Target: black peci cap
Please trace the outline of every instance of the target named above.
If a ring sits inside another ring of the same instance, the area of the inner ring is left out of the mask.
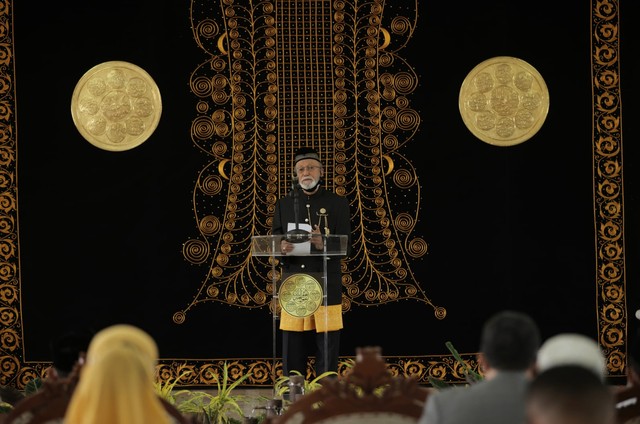
[[[305,159],[313,159],[321,163],[322,163],[319,156],[318,152],[315,149],[307,147],[303,147],[297,150],[294,160],[294,165],[298,162]]]

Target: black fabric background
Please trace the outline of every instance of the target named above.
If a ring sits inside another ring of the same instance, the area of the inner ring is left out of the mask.
[[[207,160],[191,144],[189,133],[195,101],[188,88],[188,75],[203,58],[192,40],[186,2],[112,1],[107,5],[92,1],[45,2],[35,6],[16,1],[14,12],[18,145],[20,265],[25,361],[49,361],[48,339],[71,327],[86,326],[96,330],[118,321],[142,326],[158,340],[162,358],[228,358],[269,357],[271,353],[271,318],[266,310],[246,310],[213,303],[193,309],[184,325],[174,325],[170,316],[192,298],[202,276],[184,261],[180,248],[195,226],[190,200],[196,171]],[[431,251],[414,269],[436,303],[447,307],[447,317],[440,321],[422,303],[407,301],[377,307],[357,308],[346,314],[341,355],[353,355],[357,346],[380,345],[385,355],[415,356],[448,353],[443,343],[450,339],[461,352],[476,352],[481,323],[496,311],[507,308],[528,311],[538,322],[545,337],[568,330],[598,336],[592,147],[591,5],[581,0],[548,4],[492,0],[473,6],[454,2],[421,2],[417,32],[404,53],[421,77],[420,94],[414,97],[423,122],[420,136],[407,147],[407,156],[415,158],[423,188],[420,230]],[[69,102],[76,83],[92,66],[112,59],[133,62],[151,74],[160,88],[163,102],[162,120],[152,138],[132,151],[105,152],[87,143],[72,124]],[[515,56],[533,65],[544,78],[550,93],[550,112],[538,135],[522,144],[508,148],[490,146],[475,138],[464,126],[457,107],[460,84],[475,65],[494,56]],[[621,5],[621,39],[627,287],[629,316],[638,308],[638,191],[637,58],[631,40],[636,40],[637,27],[626,10],[630,2]]]

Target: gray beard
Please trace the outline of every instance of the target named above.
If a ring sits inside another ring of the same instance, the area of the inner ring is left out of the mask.
[[[318,180],[313,186],[309,187],[308,188],[301,184],[300,185],[304,192],[315,192],[318,187],[320,183],[320,180]]]

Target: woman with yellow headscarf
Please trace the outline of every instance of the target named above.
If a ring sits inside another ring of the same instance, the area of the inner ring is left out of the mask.
[[[86,356],[86,361],[82,368],[78,384],[72,396],[64,418],[64,424],[170,424],[175,422],[167,412],[154,388],[155,368],[158,358],[158,348],[152,337],[142,330],[132,325],[118,324],[104,329],[96,334],[90,343]]]

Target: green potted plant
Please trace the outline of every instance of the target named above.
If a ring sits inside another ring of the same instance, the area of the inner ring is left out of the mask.
[[[213,394],[201,391],[197,391],[183,390],[175,394],[177,409],[183,413],[196,415],[201,418],[203,424],[227,424],[242,423],[244,418],[242,405],[249,402],[248,396],[233,394],[234,389],[251,376],[251,373],[247,373],[229,385],[229,372],[228,365],[225,361],[223,367],[222,380],[218,374],[210,373],[217,383],[217,392]]]
[[[326,377],[334,376],[338,376],[338,373],[333,371],[328,371],[321,374],[311,380],[306,380],[302,374],[296,370],[292,370],[290,375],[285,375],[278,378],[274,385],[274,392],[277,397],[284,398],[284,395],[288,393],[290,388],[290,384],[293,376],[297,376],[302,377],[303,385],[303,393],[309,393],[322,387],[321,380]],[[285,405],[292,402],[289,399],[285,400],[283,399]]]
[[[179,370],[179,375],[172,379],[170,378],[163,382],[159,379],[154,382],[154,388],[157,394],[162,398],[172,405],[176,405],[176,395],[178,395],[188,391],[184,390],[175,392],[175,386],[185,377],[189,375],[193,371],[187,370],[180,372]]]

